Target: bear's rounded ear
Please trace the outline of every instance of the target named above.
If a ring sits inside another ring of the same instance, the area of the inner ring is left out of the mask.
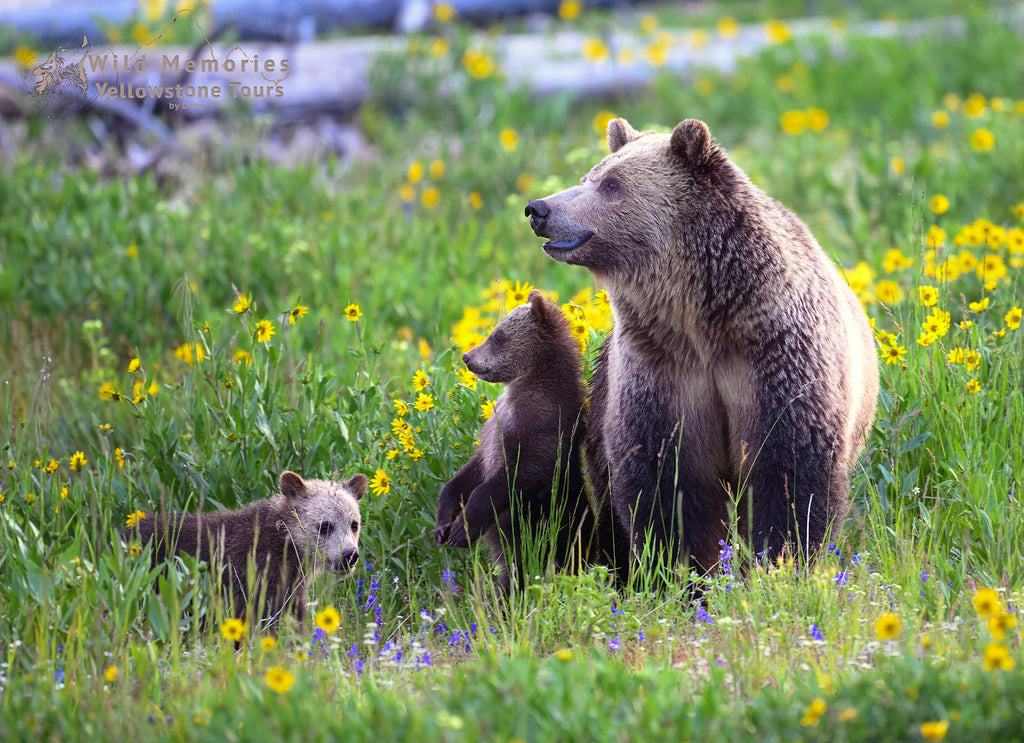
[[[712,151],[713,141],[707,125],[702,121],[694,119],[687,119],[678,124],[671,134],[670,145],[672,152],[686,163],[693,166],[697,166],[706,162]]]
[[[358,501],[368,492],[368,477],[364,474],[358,473],[345,482],[345,486],[353,495]]]
[[[539,319],[545,318],[547,314],[547,309],[545,299],[542,293],[536,289],[532,289],[528,297],[528,301],[533,315]]]
[[[279,491],[287,498],[292,499],[302,496],[306,490],[306,485],[303,479],[297,474],[291,471],[284,471],[279,478]]]
[[[609,121],[607,129],[609,150],[613,153],[617,151],[627,143],[637,138],[639,134],[624,118],[615,118]]]

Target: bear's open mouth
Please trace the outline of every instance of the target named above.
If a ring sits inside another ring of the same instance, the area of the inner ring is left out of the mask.
[[[542,246],[544,250],[550,253],[552,251],[560,252],[573,250],[581,246],[593,237],[594,233],[588,230],[573,238],[560,240],[549,240]]]

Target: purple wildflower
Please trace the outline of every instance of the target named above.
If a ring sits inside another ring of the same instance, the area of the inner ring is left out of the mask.
[[[442,573],[441,581],[442,583],[442,587],[446,587],[454,593],[456,590],[456,584],[453,571],[446,569]]]
[[[714,619],[710,616],[702,605],[699,605],[696,610],[695,619],[699,621],[705,622],[711,624],[715,624]]]
[[[726,544],[724,540],[719,540],[719,544],[722,548],[719,553],[719,558],[723,574],[732,576],[733,566],[732,560],[734,555],[734,550],[730,545]]]

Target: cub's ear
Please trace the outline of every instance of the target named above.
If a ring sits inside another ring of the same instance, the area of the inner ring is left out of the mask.
[[[346,487],[353,495],[357,500],[361,500],[368,490],[368,479],[366,475],[358,473],[344,483]]]
[[[542,320],[547,317],[548,309],[546,300],[542,293],[537,289],[533,289],[528,296],[528,300],[532,315],[536,318]]]
[[[607,129],[609,151],[613,153],[617,151],[627,143],[637,138],[640,134],[623,118],[616,118],[609,121]]]
[[[303,479],[297,474],[291,471],[284,471],[279,478],[279,490],[286,498],[291,499],[301,497],[306,492],[306,485]]]
[[[670,140],[670,146],[673,153],[687,164],[693,167],[700,167],[708,161],[714,149],[714,143],[707,125],[702,121],[694,119],[687,119],[678,124],[673,131]]]

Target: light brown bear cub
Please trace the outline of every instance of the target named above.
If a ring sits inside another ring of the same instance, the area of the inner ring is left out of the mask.
[[[228,611],[242,617],[248,604],[255,606],[265,592],[260,619],[273,624],[289,607],[298,621],[304,621],[310,581],[324,568],[344,576],[358,563],[358,543],[361,523],[359,500],[367,493],[368,481],[366,475],[358,474],[346,481],[304,480],[295,472],[285,471],[279,478],[279,493],[236,510],[202,513],[145,514],[121,534],[126,541],[140,540],[143,545],[153,541],[152,558],[155,565],[176,554],[192,555],[212,565],[217,562],[221,565],[220,580]],[[256,579],[253,585],[248,584],[249,561],[254,563]]]
[[[465,547],[483,537],[500,572],[499,585],[505,592],[511,588],[511,571],[522,586],[524,535],[519,525],[536,526],[549,523],[554,543],[554,564],[564,568],[570,560],[573,547],[592,538],[593,518],[585,494],[582,461],[584,390],[581,353],[561,309],[534,289],[525,304],[513,309],[497,325],[485,341],[462,356],[469,370],[485,381],[508,383],[479,434],[479,445],[472,457],[441,490],[434,534],[438,544]]]
[[[528,204],[525,210],[548,255],[559,261],[586,267],[611,294],[615,323],[594,371],[586,451],[591,482],[599,493],[608,491],[619,523],[639,550],[650,536],[654,546],[708,571],[715,566],[734,501],[740,529],[755,553],[774,558],[788,548],[812,555],[821,545],[829,528],[840,528],[848,509],[849,476],[873,420],[878,389],[877,359],[868,322],[856,297],[808,229],[795,215],[765,194],[732,162],[701,120],[684,120],[669,134],[636,131],[623,119],[614,119],[607,128],[610,153],[574,187]]]

